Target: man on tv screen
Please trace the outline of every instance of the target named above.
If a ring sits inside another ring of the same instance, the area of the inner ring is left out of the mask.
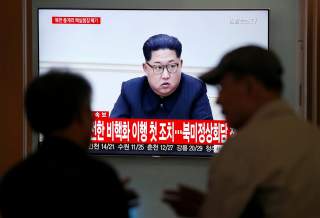
[[[159,34],[150,37],[143,45],[143,50],[145,61],[142,66],[146,75],[123,82],[120,95],[117,100],[111,113],[110,117],[115,118],[147,118],[170,119],[212,119],[212,114],[208,98],[205,84],[200,80],[181,72],[183,61],[181,58],[182,46],[179,40],[175,37],[164,34]]]

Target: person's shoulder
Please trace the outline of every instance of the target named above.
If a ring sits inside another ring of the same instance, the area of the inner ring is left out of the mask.
[[[138,77],[128,80],[124,82],[123,81],[123,86],[126,87],[130,88],[132,87],[136,87],[144,85],[147,80],[146,76],[141,76],[143,77]]]
[[[98,160],[90,156],[88,156],[87,163],[89,166],[94,167],[98,169],[114,170],[112,166],[111,168],[111,165],[105,162],[103,162],[100,160]]]
[[[182,73],[181,76],[181,80],[182,86],[189,89],[191,86],[193,90],[206,90],[206,88],[205,83],[201,80],[195,77],[188,75],[184,73]]]
[[[111,174],[116,175],[116,171],[109,163],[98,160],[90,156],[88,156],[86,164],[87,164],[88,170],[92,173],[98,173],[96,174],[101,175],[102,172],[106,173],[110,175]]]
[[[131,99],[136,101],[137,99],[145,89],[148,85],[148,82],[146,76],[141,76],[143,77],[137,77],[126,81],[122,83],[121,93],[124,97],[125,95],[127,99]]]
[[[184,83],[197,85],[202,86],[204,85],[204,82],[201,80],[195,77],[188,75],[184,73],[182,73],[181,76],[181,78]]]
[[[114,186],[115,184],[118,188],[121,186],[121,182],[118,174],[115,168],[107,162],[104,162],[90,157],[86,163],[88,165],[83,167],[85,167],[84,172],[85,170],[85,179],[87,180],[94,181],[98,181]]]

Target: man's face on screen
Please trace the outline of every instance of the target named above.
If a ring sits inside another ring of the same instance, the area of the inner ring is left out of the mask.
[[[147,62],[143,64],[143,68],[147,76],[149,84],[153,91],[158,95],[162,97],[168,96],[176,90],[179,85],[181,77],[181,73],[182,61],[181,59],[177,57],[175,50],[165,49],[160,49],[155,51],[152,51],[151,55],[151,59]]]

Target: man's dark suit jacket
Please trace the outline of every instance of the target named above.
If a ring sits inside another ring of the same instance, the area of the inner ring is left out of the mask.
[[[3,214],[3,218],[10,217],[56,217],[93,217],[128,218],[128,204],[123,186],[113,168],[106,164],[90,157],[85,150],[71,142],[61,138],[45,138],[43,143],[36,152],[13,168],[3,177],[0,187],[0,208]]]
[[[206,85],[200,80],[182,73],[180,83],[177,89],[169,96],[162,98],[159,97],[150,87],[146,76],[136,78],[123,82],[120,95],[110,115],[113,118],[143,118],[166,119],[212,119],[212,114],[208,98],[206,94]]]

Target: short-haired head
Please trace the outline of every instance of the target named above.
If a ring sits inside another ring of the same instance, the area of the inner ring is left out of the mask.
[[[252,45],[248,45],[236,49],[224,55],[218,65],[213,69],[200,77],[203,81],[209,84],[219,84],[224,75],[228,73],[232,75],[236,78],[241,78],[245,76],[253,76],[256,80],[261,82],[266,89],[275,91],[281,94],[283,87],[282,79],[281,79],[283,72],[282,66],[278,58],[275,53],[264,48],[258,46]]]
[[[55,131],[63,129],[67,127],[76,119],[80,119],[80,114],[84,105],[90,103],[91,92],[92,92],[89,82],[81,76],[70,72],[66,70],[50,70],[49,72],[37,78],[31,82],[26,91],[25,98],[25,107],[28,120],[32,128],[36,131],[45,134],[43,135],[50,134]]]
[[[152,51],[155,51],[161,49],[168,49],[173,50],[175,51],[178,58],[180,58],[182,50],[182,45],[181,43],[176,37],[167,35],[165,34],[159,34],[151,36],[143,45],[143,50],[144,56],[146,61],[149,61],[151,59]]]

